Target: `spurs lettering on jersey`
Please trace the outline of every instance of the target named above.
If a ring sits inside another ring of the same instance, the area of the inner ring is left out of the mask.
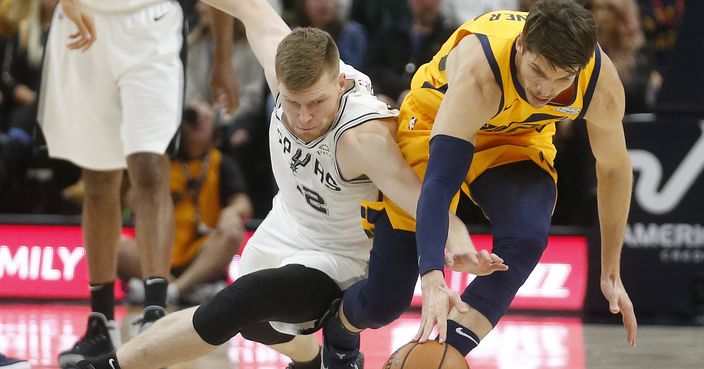
[[[273,173],[279,186],[279,193],[274,201],[274,211],[280,211],[293,221],[301,233],[320,242],[329,243],[328,248],[334,248],[339,253],[352,254],[362,256],[367,254],[369,245],[367,237],[362,228],[359,217],[360,201],[365,200],[375,201],[378,196],[378,188],[367,179],[347,180],[343,178],[337,165],[336,154],[337,143],[344,133],[354,127],[372,120],[392,118],[398,115],[397,111],[388,109],[386,105],[375,98],[370,91],[371,84],[368,77],[348,66],[341,64],[341,71],[353,85],[340,99],[340,108],[334,122],[324,135],[308,143],[301,141],[289,129],[284,122],[283,110],[279,100],[271,117],[270,134],[270,149]],[[354,251],[350,248],[365,244],[364,248]]]
[[[327,171],[317,156],[312,167],[313,172],[318,178],[320,183],[323,184],[333,191],[341,191],[340,187],[328,170]],[[289,163],[289,167],[292,173],[296,174],[308,165],[311,160],[312,154],[311,152],[302,153],[304,149],[298,148],[295,153],[291,156]],[[283,153],[287,154],[291,153],[291,139],[283,135],[280,129],[276,129],[279,137],[279,143],[283,149]],[[314,150],[314,155],[319,156],[324,156],[327,160],[331,159],[329,147],[324,144]]]

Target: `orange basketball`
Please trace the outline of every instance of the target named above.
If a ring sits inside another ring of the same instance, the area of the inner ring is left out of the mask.
[[[464,357],[453,347],[446,344],[442,344],[437,341],[433,340],[421,344],[417,342],[411,342],[403,346],[393,353],[382,369],[470,369]]]

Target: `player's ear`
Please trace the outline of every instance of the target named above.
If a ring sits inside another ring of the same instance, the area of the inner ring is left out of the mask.
[[[519,54],[523,52],[524,45],[524,41],[522,31],[518,36],[516,40],[516,50]]]
[[[338,82],[340,88],[344,91],[346,84],[346,76],[344,73],[340,73],[339,75]]]

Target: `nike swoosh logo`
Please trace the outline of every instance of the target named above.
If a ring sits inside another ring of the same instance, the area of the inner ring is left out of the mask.
[[[479,345],[479,342],[478,342],[472,337],[464,332],[463,332],[461,327],[457,327],[455,331],[458,334],[467,338],[472,341],[477,345]]]
[[[112,369],[116,369],[115,364],[114,366],[115,359],[111,358],[110,358],[108,362],[108,363]]]
[[[156,16],[154,19],[154,21],[158,21],[162,19],[167,13],[168,15],[168,10],[167,12],[159,16]]]

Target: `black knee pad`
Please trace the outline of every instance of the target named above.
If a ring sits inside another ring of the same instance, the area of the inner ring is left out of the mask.
[[[291,341],[295,336],[279,332],[273,328],[269,322],[259,322],[241,328],[240,333],[245,339],[267,345],[282,344]]]
[[[275,321],[290,323],[301,323],[316,320],[325,314],[331,302],[340,297],[341,292],[335,281],[319,270],[295,264],[278,268],[266,269],[244,275],[214,296],[211,300],[199,307],[194,313],[193,324],[196,331],[204,341],[214,345],[220,345],[242,331],[242,329],[256,323]]]

